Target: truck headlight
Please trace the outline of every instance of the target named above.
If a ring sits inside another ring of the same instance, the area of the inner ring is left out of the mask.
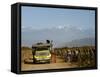
[[[34,56],[35,59],[36,57],[36,59],[40,57],[36,56]]]
[[[51,56],[51,54],[50,54],[46,57],[50,58]]]

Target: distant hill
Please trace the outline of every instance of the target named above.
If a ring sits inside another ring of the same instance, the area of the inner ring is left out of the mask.
[[[81,39],[73,40],[72,41],[67,43],[66,46],[70,47],[74,47],[87,46],[95,46],[95,38],[85,38]]]

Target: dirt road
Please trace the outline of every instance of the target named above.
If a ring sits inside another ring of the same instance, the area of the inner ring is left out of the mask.
[[[77,65],[73,65],[69,63],[59,63],[45,64],[23,64],[22,62],[22,70],[24,71],[33,70],[37,70],[50,69],[55,69],[66,68],[70,68],[77,67]]]
[[[54,69],[67,68],[72,68],[77,67],[77,64],[72,64],[67,62],[63,62],[65,61],[61,58],[62,57],[56,56],[56,63],[52,63],[52,62],[49,64],[34,64],[30,63],[32,64],[27,64],[23,62],[22,63],[22,69],[20,70],[24,71],[33,70],[37,70],[50,69]]]

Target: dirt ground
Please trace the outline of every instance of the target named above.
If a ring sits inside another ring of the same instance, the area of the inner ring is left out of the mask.
[[[37,70],[50,69],[54,69],[67,68],[71,68],[78,67],[78,65],[73,63],[73,64],[67,62],[63,62],[65,61],[61,58],[62,57],[56,56],[56,63],[52,61],[48,64],[37,64],[29,63],[25,63],[25,60],[30,60],[31,63],[32,59],[32,50],[22,50],[21,55],[21,70],[24,71],[33,70]]]

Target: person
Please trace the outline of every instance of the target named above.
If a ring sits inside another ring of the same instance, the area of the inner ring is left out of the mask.
[[[52,63],[56,63],[56,53],[55,55],[54,50],[51,50],[54,52],[51,53],[51,57]]]
[[[72,50],[68,49],[68,53],[67,56],[68,62],[71,62],[71,51]]]
[[[66,49],[63,56],[64,56],[64,61],[67,62],[68,60],[67,55],[68,57],[68,53]]]
[[[76,62],[78,61],[78,50],[73,50],[74,55],[73,56],[73,61]]]

